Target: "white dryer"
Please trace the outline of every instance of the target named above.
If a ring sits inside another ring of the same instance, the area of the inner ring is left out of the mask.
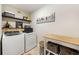
[[[24,41],[25,39],[25,45],[24,43],[25,49],[24,51],[27,52],[34,48],[35,46],[36,48],[37,43],[36,36],[34,32],[30,32],[32,33],[26,33],[24,34],[25,38]]]

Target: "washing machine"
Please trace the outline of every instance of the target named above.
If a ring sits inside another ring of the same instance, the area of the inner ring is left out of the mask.
[[[24,34],[23,33],[15,32],[17,33],[14,32],[12,33],[6,33],[8,34],[4,33],[3,32],[2,45],[2,54],[5,55],[18,55],[24,53]]]

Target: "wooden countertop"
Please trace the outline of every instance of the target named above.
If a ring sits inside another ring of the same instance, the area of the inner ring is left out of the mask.
[[[77,45],[79,45],[79,39],[78,38],[74,38],[66,36],[59,35],[51,34],[47,34],[43,37],[48,38],[54,40],[56,40],[69,43]]]
[[[7,32],[14,31],[20,31],[21,32],[25,30],[23,29],[2,29],[3,32]]]

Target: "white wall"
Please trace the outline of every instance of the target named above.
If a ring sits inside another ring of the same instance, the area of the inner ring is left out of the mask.
[[[42,40],[42,36],[47,33],[53,34],[64,35],[74,37],[79,38],[79,5],[47,5],[43,7],[36,11],[32,13],[32,20],[33,20],[32,24],[34,28],[34,29],[37,33],[38,39],[41,40]],[[51,15],[54,11],[56,13],[55,16],[56,14],[55,18],[56,16],[55,20],[56,18],[55,22],[49,23],[40,24],[36,24],[36,22],[37,18],[44,17]]]
[[[15,17],[20,18],[24,19],[23,18],[23,16],[28,16],[29,14],[30,13],[23,12],[23,11],[16,8],[10,5],[4,4],[2,6],[2,12],[7,11],[5,12],[9,12],[15,14]],[[11,27],[15,27],[15,22],[13,21],[9,21],[9,23],[13,26]],[[5,20],[2,24],[4,25],[5,24]],[[20,11],[20,13],[17,12]],[[7,20],[7,19],[6,18],[6,20]],[[24,23],[24,25],[25,25],[25,24]]]
[[[1,12],[1,3],[0,6],[0,55],[1,53],[1,37],[2,31],[1,29],[2,25],[1,27],[2,23],[1,25],[2,21]]]
[[[2,21],[1,12],[1,3],[0,6],[0,40],[1,38],[1,28],[2,26],[1,27],[2,23],[1,25]]]

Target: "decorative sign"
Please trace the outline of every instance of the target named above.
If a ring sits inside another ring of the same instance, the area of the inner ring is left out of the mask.
[[[37,24],[45,23],[54,22],[55,22],[55,11],[53,14],[44,18],[42,17],[43,18],[38,18],[37,20]]]

